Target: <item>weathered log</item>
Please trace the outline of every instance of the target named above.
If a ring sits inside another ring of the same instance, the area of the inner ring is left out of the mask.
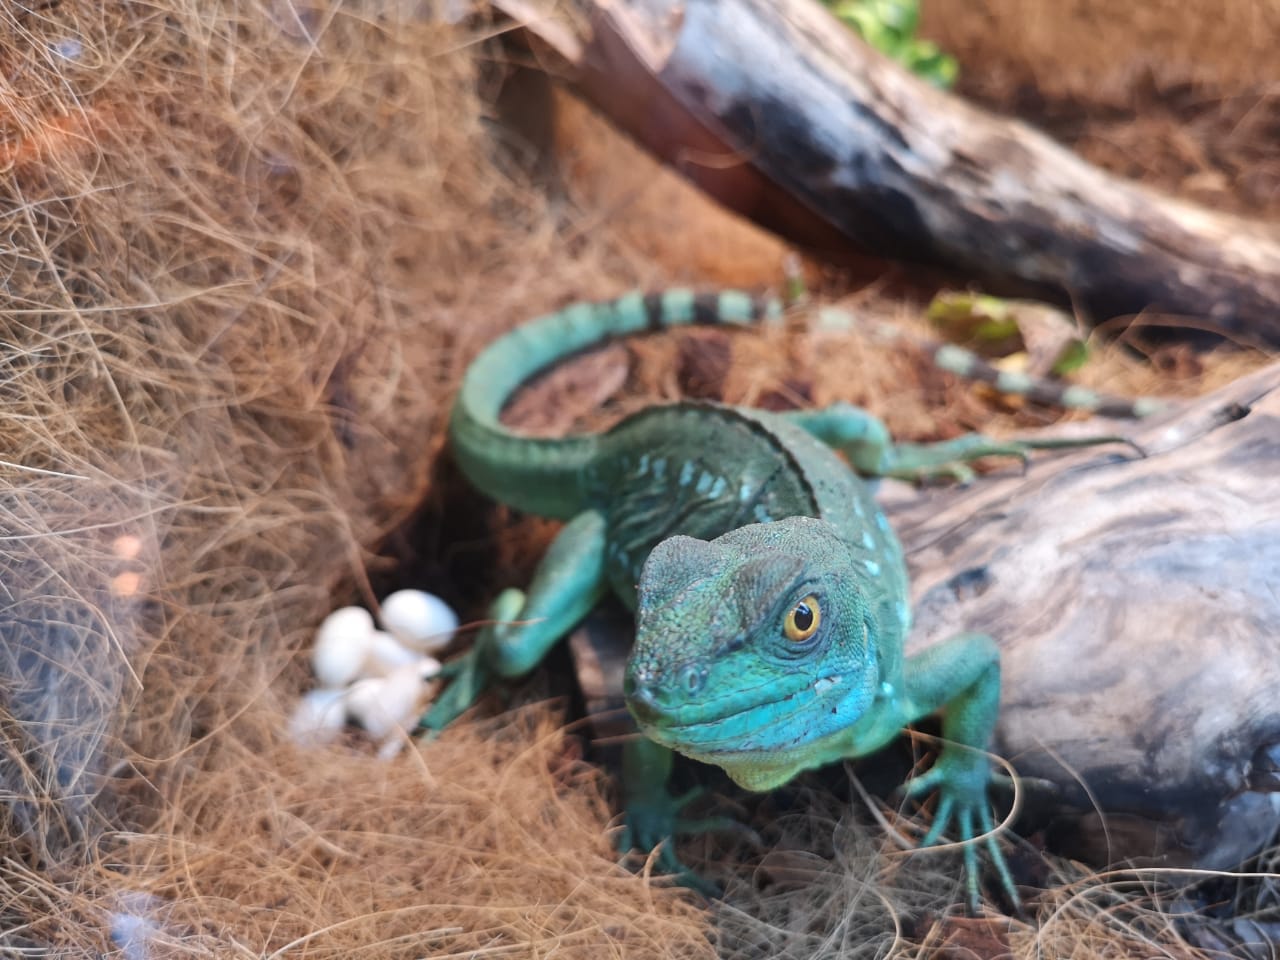
[[[912,568],[916,625],[910,645],[915,650],[966,628],[991,632],[1002,648],[1004,703],[995,747],[1025,775],[1054,782],[1060,802],[1085,811],[1095,806],[1109,817],[1111,855],[1163,854],[1202,866],[1229,866],[1263,845],[1280,824],[1280,503],[1280,365],[1273,365],[1132,434],[1145,459],[1094,449],[1035,464],[1025,476],[987,477],[969,489],[908,496],[890,511]],[[1079,839],[1098,846],[1106,841],[1094,816]]]
[[[1027,472],[985,476],[969,488],[917,491],[902,485],[886,486],[884,499],[909,555],[917,622],[908,647],[914,651],[966,629],[990,632],[1002,646],[1004,702],[995,747],[1027,779],[1028,801],[1057,817],[1062,847],[1095,863],[1151,857],[1208,867],[1228,867],[1260,848],[1280,824],[1280,434],[1280,363],[1131,433],[1146,454],[1099,447],[1035,460]],[[609,711],[604,733],[618,733],[621,672],[631,634],[625,621],[606,615],[590,620],[571,641],[589,707]]]
[[[1273,226],[1201,209],[1103,172],[1022,123],[995,116],[931,87],[873,50],[811,0],[579,0],[591,27],[577,31],[541,15],[529,0],[494,0],[558,53],[556,68],[620,126],[723,203],[795,242],[812,247],[960,268],[999,289],[1054,289],[1098,320],[1150,309],[1200,318],[1228,334],[1280,344],[1280,232]]]

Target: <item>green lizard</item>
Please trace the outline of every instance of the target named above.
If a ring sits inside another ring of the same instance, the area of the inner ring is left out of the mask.
[[[646,408],[603,433],[552,439],[521,438],[500,424],[500,412],[520,385],[538,371],[605,338],[694,323],[744,324],[781,315],[778,303],[732,292],[706,296],[677,290],[597,304],[578,303],[517,329],[484,350],[467,372],[449,424],[453,451],[463,471],[483,492],[517,509],[566,520],[527,589],[503,591],[472,648],[445,669],[451,681],[422,722],[439,730],[465,710],[491,681],[525,674],[611,589],[637,613],[637,638],[626,671],[626,698],[642,732],[623,757],[627,823],[622,844],[650,848],[687,829],[709,824],[685,821],[665,782],[672,750],[720,766],[744,788],[767,791],[808,768],[874,751],[908,723],[943,708],[945,745],[933,767],[905,787],[911,796],[939,789],[940,805],[923,845],[934,843],[953,820],[962,841],[982,834],[1004,889],[1015,904],[1017,895],[994,834],[987,796],[990,773],[985,750],[997,718],[1000,677],[998,650],[990,637],[969,633],[907,659],[902,647],[910,625],[908,581],[901,548],[861,476],[910,478],[966,472],[965,462],[988,455],[1026,456],[1032,448],[1077,445],[1080,441],[1005,441],[973,434],[933,445],[894,445],[880,420],[851,405],[778,414],[702,402]],[[964,844],[969,906],[977,905],[977,858],[973,843]],[[672,873],[682,870],[668,841],[657,864]],[[997,372],[974,362],[977,376],[994,380]],[[950,368],[961,363],[955,348],[945,348]]]

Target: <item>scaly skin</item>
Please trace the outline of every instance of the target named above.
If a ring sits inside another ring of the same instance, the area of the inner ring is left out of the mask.
[[[458,717],[495,678],[525,674],[610,589],[638,613],[638,636],[626,674],[627,703],[646,737],[627,751],[627,844],[652,847],[681,832],[715,825],[678,816],[683,803],[666,793],[667,748],[722,767],[745,788],[767,791],[802,770],[874,751],[906,724],[943,707],[945,745],[933,768],[907,785],[911,795],[938,788],[941,801],[928,844],[953,820],[963,841],[993,830],[987,799],[989,764],[984,753],[998,712],[999,662],[994,642],[969,634],[904,660],[903,642],[909,628],[908,583],[901,548],[865,484],[855,474],[910,477],[969,474],[965,462],[993,453],[1024,457],[1031,448],[1076,445],[1079,441],[1026,443],[970,436],[938,445],[894,446],[879,419],[846,404],[785,415],[693,402],[650,408],[601,433],[554,440],[518,437],[499,424],[500,409],[524,380],[560,359],[609,337],[692,323],[742,324],[780,315],[778,305],[734,292],[704,297],[680,290],[600,304],[578,304],[517,329],[484,351],[468,371],[449,425],[454,452],[463,470],[483,492],[518,509],[567,520],[527,591],[504,590],[472,649],[445,670],[452,681],[422,721],[437,730]],[[788,640],[785,620],[802,600],[821,609],[811,636]],[[964,846],[970,905],[977,904],[977,856],[971,843]],[[986,843],[1010,900],[1017,896],[993,836]],[[682,872],[668,841],[659,854],[659,868]]]

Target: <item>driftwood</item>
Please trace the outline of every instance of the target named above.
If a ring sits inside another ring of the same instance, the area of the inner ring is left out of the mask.
[[[1274,227],[1195,207],[1107,174],[1023,124],[994,116],[925,84],[866,45],[812,0],[578,0],[589,26],[573,30],[529,0],[494,0],[539,39],[551,66],[643,144],[729,207],[803,246],[958,268],[1000,291],[1056,290],[1097,320],[1152,309],[1204,319],[1226,333],[1280,345],[1280,233]]]
[[[1054,782],[1060,802],[1085,811],[1095,804],[1110,817],[1112,855],[1140,856],[1156,853],[1204,866],[1228,866],[1266,842],[1280,822],[1280,415],[1280,365],[1273,365],[1130,435],[1148,454],[1143,460],[1095,449],[1046,461],[1038,459],[1025,476],[988,477],[966,490],[911,496],[890,510],[912,567],[916,624],[910,647],[927,645],[963,629],[994,633],[1003,648],[1004,704],[996,746],[1024,775]],[[1094,817],[1080,838],[1096,848],[1106,842]]]
[[[1060,846],[1095,863],[1151,857],[1208,867],[1228,867],[1263,846],[1280,822],[1280,479],[1280,365],[1274,365],[1155,423],[1130,430],[1147,457],[1107,447],[1036,459],[1027,472],[989,476],[964,489],[916,491],[899,485],[884,490],[887,507],[909,553],[917,624],[908,647],[915,650],[965,629],[993,633],[1002,648],[1004,702],[995,748],[1016,765],[1031,805],[1055,814]],[[621,673],[630,636],[627,621],[605,614],[580,629],[570,642],[590,709],[605,710],[618,731]]]

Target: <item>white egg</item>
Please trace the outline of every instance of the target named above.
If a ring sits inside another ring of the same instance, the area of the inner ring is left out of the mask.
[[[294,742],[305,745],[316,745],[333,741],[346,722],[345,690],[317,689],[302,696],[289,721],[289,735]]]
[[[430,652],[443,648],[451,639],[458,626],[457,614],[440,598],[420,590],[405,589],[393,593],[383,600],[381,606],[381,620],[384,628],[395,636],[400,643],[418,652]]]
[[[385,677],[397,669],[418,662],[421,658],[421,654],[404,646],[392,634],[382,631],[374,631],[361,676],[366,677]]]
[[[344,686],[360,676],[371,646],[376,628],[369,612],[359,607],[348,606],[334,611],[324,619],[317,630],[312,657],[313,669],[322,686],[335,688]]]
[[[347,713],[355,720],[376,740],[381,740],[398,728],[408,728],[417,722],[419,710],[427,690],[427,681],[438,669],[426,676],[423,667],[418,661],[396,669],[386,676],[362,680],[349,687],[346,699]]]

